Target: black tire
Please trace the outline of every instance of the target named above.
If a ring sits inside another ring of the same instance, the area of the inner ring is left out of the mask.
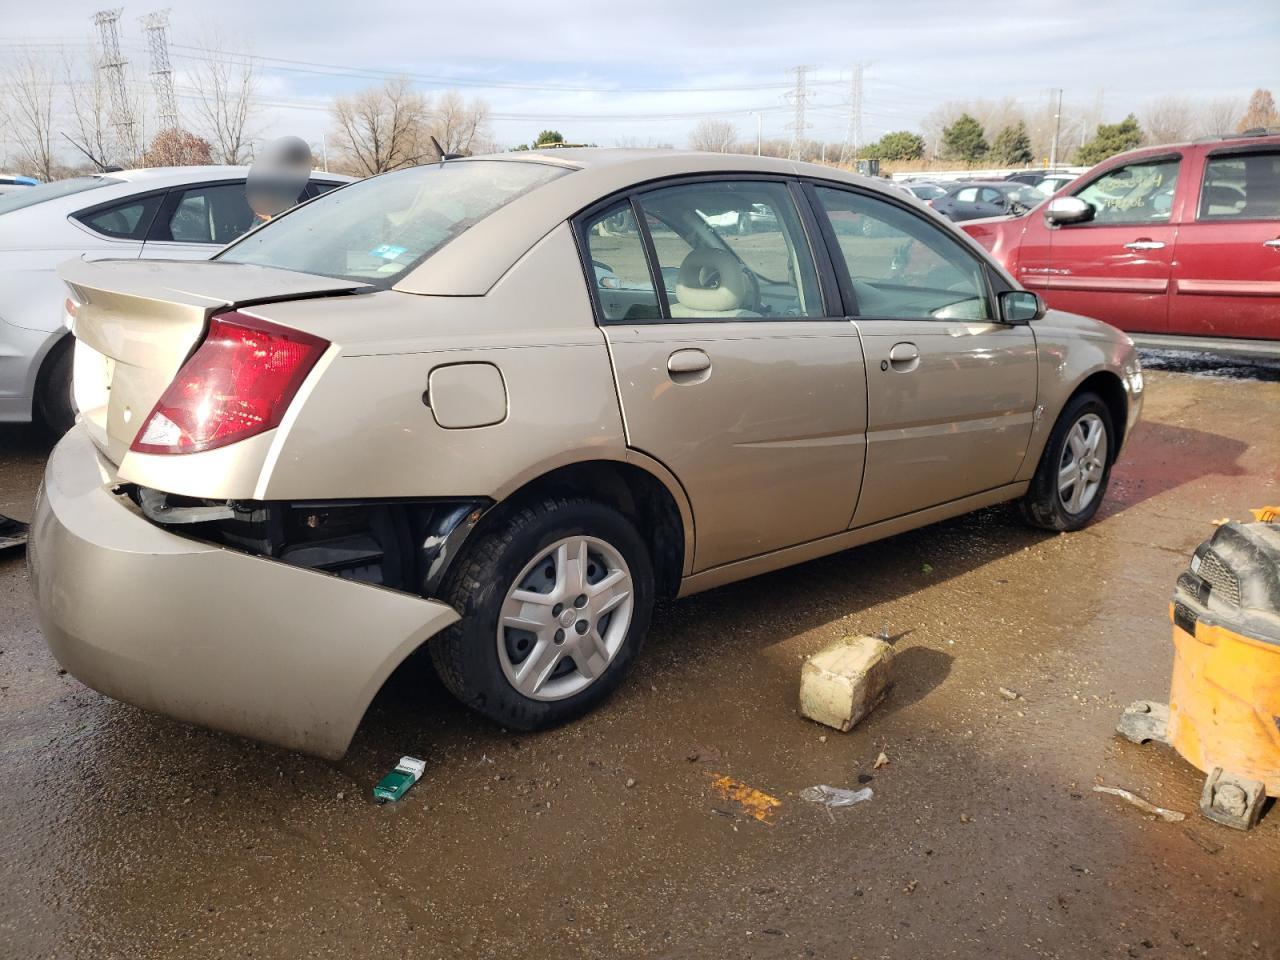
[[[1055,424],[1027,493],[1020,502],[1021,514],[1030,525],[1054,531],[1073,531],[1081,529],[1093,519],[1103,501],[1109,482],[1110,472],[1115,456],[1116,433],[1110,410],[1097,394],[1085,392],[1072,397],[1067,403]],[[1059,491],[1058,476],[1069,435],[1078,422],[1090,415],[1096,416],[1101,422],[1105,431],[1103,441],[1106,447],[1102,460],[1102,472],[1098,488],[1088,503],[1074,513],[1068,509]]]
[[[461,620],[428,642],[431,659],[445,687],[465,705],[505,727],[520,730],[538,730],[569,722],[594,708],[618,687],[642,646],[650,624],[654,594],[652,566],[646,545],[626,518],[602,504],[586,499],[549,498],[508,511],[473,540],[450,572],[440,596],[460,613]],[[497,632],[502,606],[517,577],[540,553],[563,538],[582,535],[605,541],[622,555],[631,573],[633,604],[630,624],[620,647],[602,673],[584,689],[562,700],[540,700],[523,695],[508,679],[499,658]]]
[[[74,337],[66,336],[54,346],[44,361],[36,383],[35,404],[35,414],[40,423],[51,435],[60,436],[68,431],[74,423],[77,411],[72,397],[72,373],[74,349]]]

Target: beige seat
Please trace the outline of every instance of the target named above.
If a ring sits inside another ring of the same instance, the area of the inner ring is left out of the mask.
[[[685,258],[678,271],[676,283],[676,300],[670,304],[672,318],[688,318],[755,317],[761,315],[743,308],[750,296],[752,285],[742,265],[727,251],[710,248],[693,249]]]

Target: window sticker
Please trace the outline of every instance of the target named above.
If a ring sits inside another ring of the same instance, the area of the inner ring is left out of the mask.
[[[384,244],[370,251],[371,255],[377,257],[387,260],[395,260],[406,252],[406,247],[388,244]]]

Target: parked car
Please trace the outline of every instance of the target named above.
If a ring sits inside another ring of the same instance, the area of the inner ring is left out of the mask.
[[[0,195],[8,193],[20,191],[27,187],[38,185],[39,181],[34,178],[21,175],[13,174],[0,173]]]
[[[66,258],[128,257],[132,258],[205,259],[258,222],[243,197],[248,168],[231,166],[197,166],[132,170],[78,177],[24,188],[0,196],[0,422],[23,422],[38,418],[54,432],[65,432],[74,418],[70,387],[72,342],[64,325],[66,288],[54,270]],[[299,199],[303,200],[349,181],[351,177],[317,172]]]
[[[1117,155],[1094,168],[1066,193],[1017,218],[969,224],[964,228],[996,256],[1024,286],[1042,292],[1051,306],[1100,318],[1153,344],[1239,349],[1251,346],[1222,340],[1280,341],[1280,135],[1261,135],[1149,147]],[[1256,344],[1258,350],[1274,350],[1276,345]]]
[[[929,181],[907,181],[903,182],[894,182],[894,185],[920,200],[927,202],[941,198],[946,194],[947,190],[943,185]]]
[[[1050,196],[1057,192],[1064,187],[1078,179],[1079,175],[1071,173],[1049,173],[1029,185],[1046,196]]]
[[[778,159],[676,152],[560,150],[447,161],[373,177],[291,210],[206,262],[66,262],[60,271],[75,302],[76,388],[82,417],[51,454],[28,553],[39,619],[58,662],[95,689],[151,710],[329,757],[341,756],[375,692],[402,660],[424,645],[448,689],[477,712],[513,730],[545,727],[583,714],[616,688],[642,648],[655,599],[692,594],[989,505],[1017,499],[1034,525],[1077,530],[1099,510],[1111,467],[1142,406],[1142,377],[1127,337],[1095,320],[1048,312],[954,226],[877,180]],[[769,214],[748,237],[711,221],[732,211]],[[831,219],[850,213],[881,227],[837,234]]]
[[[1023,184],[1004,181],[969,181],[951,184],[943,196],[929,201],[930,206],[950,219],[958,221],[1021,213],[1037,205],[1044,199],[1044,195],[1034,189]]]

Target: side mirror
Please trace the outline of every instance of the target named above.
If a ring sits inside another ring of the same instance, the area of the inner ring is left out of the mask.
[[[1048,223],[1059,226],[1063,225],[1089,222],[1094,219],[1095,209],[1091,204],[1077,197],[1071,196],[1055,197],[1047,206],[1045,213],[1045,218]]]
[[[1038,294],[1024,290],[1002,292],[999,297],[1001,317],[1004,323],[1012,325],[1023,325],[1042,318],[1045,314],[1046,308],[1044,302]]]

